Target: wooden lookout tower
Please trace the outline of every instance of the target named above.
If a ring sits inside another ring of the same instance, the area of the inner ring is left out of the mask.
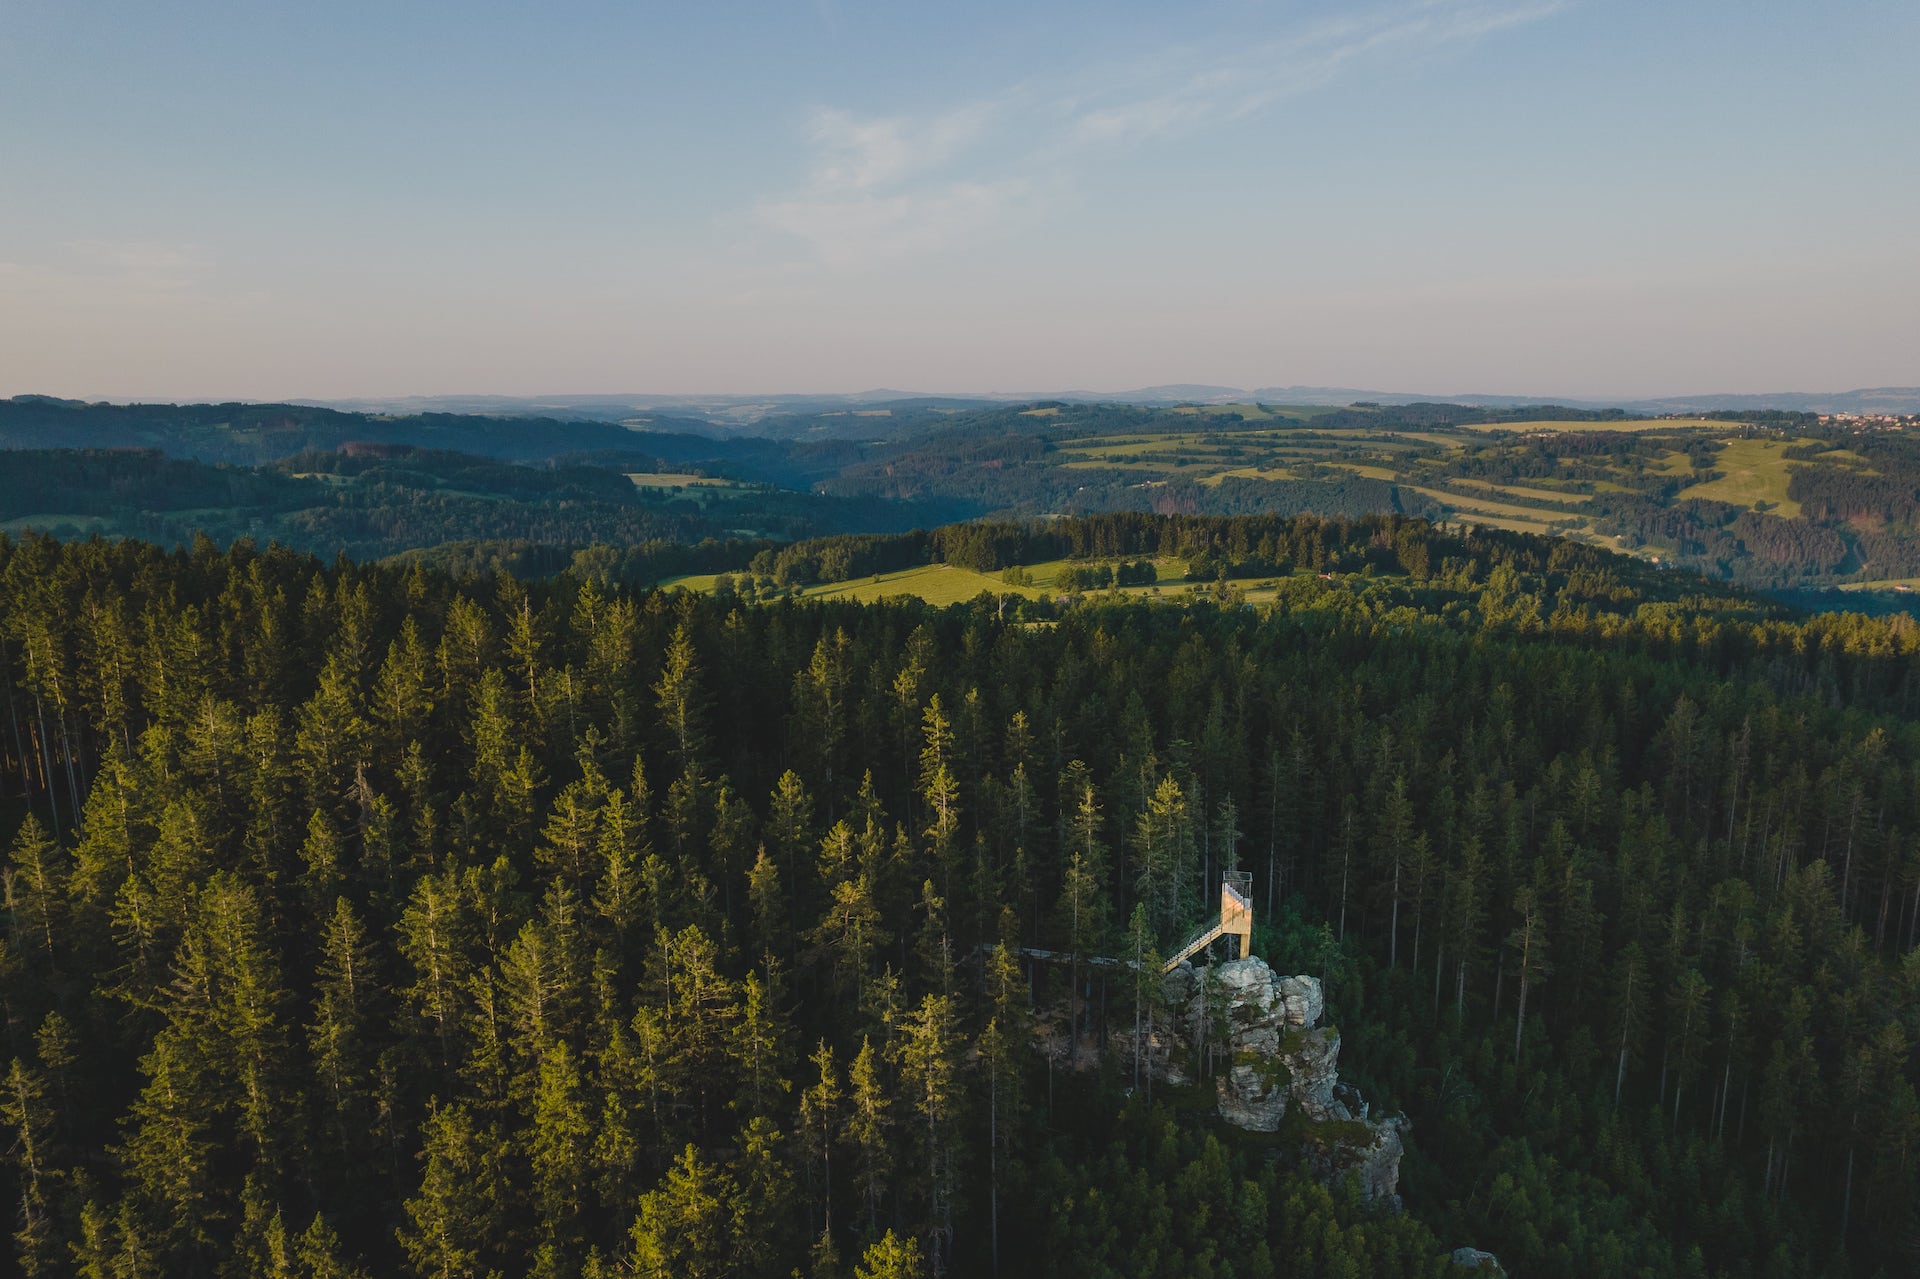
[[[1246,958],[1250,952],[1253,915],[1251,900],[1251,876],[1249,872],[1231,871],[1224,874],[1221,885],[1219,918],[1202,924],[1171,957],[1165,964],[1163,971],[1170,972],[1182,962],[1201,952],[1213,942],[1226,935],[1238,938],[1235,958]]]

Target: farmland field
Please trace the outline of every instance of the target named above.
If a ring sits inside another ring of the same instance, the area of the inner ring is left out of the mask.
[[[638,488],[715,487],[722,488],[741,487],[737,481],[685,473],[629,473],[626,477]]]
[[[1766,503],[1768,512],[1791,518],[1800,515],[1800,504],[1787,498],[1787,488],[1792,470],[1798,463],[1789,461],[1784,455],[1793,442],[1767,439],[1737,439],[1728,441],[1716,457],[1713,468],[1724,473],[1721,478],[1688,487],[1677,494],[1680,499],[1700,498],[1751,507]]]
[[[1568,421],[1550,420],[1469,424],[1464,429],[1473,431],[1527,433],[1550,432],[1636,432],[1682,430],[1692,431],[1725,429],[1727,423],[1697,418],[1655,418],[1588,421]]]
[[[998,577],[943,564],[932,564],[894,573],[807,588],[802,594],[807,598],[852,599],[867,603],[894,596],[914,596],[938,606],[971,600],[983,591],[1037,598],[1047,593],[1043,588],[1011,586]]]
[[[1570,518],[1559,512],[1548,511],[1488,499],[1474,498],[1427,487],[1404,486],[1451,508],[1472,513],[1535,522],[1543,525],[1551,520]]]
[[[1573,493],[1514,485],[1503,485],[1476,478],[1457,478],[1451,481],[1455,485],[1485,490],[1494,494],[1545,502],[1582,503],[1591,501],[1589,494]]]

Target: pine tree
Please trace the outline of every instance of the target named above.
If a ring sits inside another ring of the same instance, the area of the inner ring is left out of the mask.
[[[5,880],[11,941],[17,953],[29,959],[33,968],[53,978],[59,975],[58,949],[66,912],[66,856],[30,812],[16,833],[8,855]]]
[[[1645,958],[1637,943],[1630,942],[1620,953],[1614,968],[1613,989],[1608,1017],[1612,1028],[1616,1063],[1614,1087],[1614,1106],[1617,1111],[1630,1058],[1636,1056],[1644,1040],[1648,1008],[1651,1002]]]
[[[758,973],[749,972],[740,983],[739,1011],[728,1032],[728,1051],[741,1088],[733,1104],[750,1118],[771,1118],[779,1099],[792,1089],[786,1072],[790,1064],[790,1027],[779,1006],[779,991],[769,982],[763,983]]]
[[[29,1276],[57,1273],[58,1255],[52,1199],[61,1173],[50,1164],[53,1123],[44,1080],[15,1057],[0,1088],[0,1121],[11,1135],[11,1159],[17,1171],[19,1198],[18,1224],[13,1237],[17,1250],[15,1257],[23,1273]]]
[[[586,1178],[590,1171],[593,1127],[587,1105],[586,1089],[573,1054],[565,1040],[555,1043],[540,1061],[533,1090],[528,1139],[534,1205],[545,1243],[565,1252],[579,1233],[574,1224],[587,1206]]]
[[[433,1104],[423,1128],[422,1179],[417,1193],[404,1204],[407,1223],[399,1232],[399,1240],[415,1273],[426,1279],[450,1279],[489,1273],[500,1259],[507,1201],[500,1163],[498,1134],[481,1126],[464,1106]]]
[[[372,1129],[372,1015],[381,987],[368,934],[346,898],[340,897],[327,924],[317,976],[314,1018],[308,1030],[308,1051],[324,1097],[323,1126],[344,1167],[360,1161]]]
[[[816,1082],[801,1093],[796,1131],[802,1159],[806,1161],[808,1180],[816,1192],[810,1196],[810,1204],[818,1203],[822,1237],[830,1240],[833,1232],[832,1209],[833,1180],[831,1155],[839,1129],[843,1090],[836,1069],[832,1047],[822,1038],[810,1060],[816,1072]]]
[[[628,1271],[638,1279],[715,1279],[732,1273],[736,1239],[732,1200],[737,1188],[725,1171],[703,1160],[695,1146],[687,1145],[658,1187],[641,1197],[638,1215],[631,1229]]]
[[[1519,991],[1514,1047],[1514,1059],[1517,1067],[1526,1023],[1528,999],[1532,986],[1546,977],[1551,971],[1544,914],[1535,892],[1530,887],[1523,887],[1516,892],[1512,909],[1518,921],[1507,944],[1515,956]]]
[[[702,685],[702,672],[689,627],[684,621],[675,628],[666,652],[660,677],[653,687],[656,703],[676,773],[684,774],[702,760],[706,744],[706,703]]]
[[[1668,1050],[1672,1063],[1675,1081],[1672,1121],[1677,1127],[1682,1095],[1697,1074],[1708,1043],[1710,986],[1696,969],[1688,968],[1678,976],[1668,996]]]
[[[1162,778],[1136,823],[1135,842],[1137,868],[1136,894],[1147,905],[1149,922],[1158,936],[1171,936],[1179,926],[1189,904],[1190,892],[1186,872],[1191,863],[1192,841],[1187,802],[1179,785],[1171,775]]]
[[[869,1238],[878,1233],[878,1209],[886,1194],[893,1167],[890,1138],[892,1122],[890,1098],[880,1074],[880,1061],[869,1038],[863,1038],[862,1047],[850,1067],[846,1118],[842,1131],[843,1139],[853,1152],[855,1182],[865,1211]]]
[[[905,1024],[898,1050],[902,1092],[919,1116],[918,1134],[927,1208],[926,1233],[930,1240],[929,1259],[934,1275],[942,1274],[950,1260],[953,1204],[957,1181],[955,1120],[961,1101],[957,1054],[959,1049],[956,1009],[951,996],[928,994]]]
[[[888,1230],[882,1238],[868,1247],[859,1265],[855,1268],[854,1279],[920,1279],[926,1263],[916,1241],[910,1238],[901,1241],[892,1230]]]

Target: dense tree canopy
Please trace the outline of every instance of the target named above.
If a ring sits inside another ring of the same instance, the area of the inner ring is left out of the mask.
[[[1264,554],[1323,566],[1256,611],[1227,582],[1179,606],[1091,597],[1073,605],[746,603],[625,587],[593,561],[540,580],[317,559],[277,549],[0,539],[0,788],[5,792],[4,1119],[15,1264],[27,1275],[921,1275],[1439,1275],[1456,1243],[1490,1248],[1521,1275],[1901,1275],[1919,1265],[1920,630],[1909,619],[1805,618],[1578,547],[1394,521],[1165,521],[1139,516],[1052,530],[1095,554]],[[1260,949],[1278,969],[1323,976],[1354,1080],[1413,1119],[1401,1214],[1313,1180],[1299,1149],[1210,1123],[1208,1095],[1143,1084],[1124,1045],[1148,986],[1081,959],[1150,955],[1196,917],[1207,886],[1229,864],[1254,872]],[[1041,1052],[1055,1010],[1089,1034],[1086,1052]],[[955,557],[1031,530],[942,533]],[[1022,946],[1072,957],[1022,972]]]

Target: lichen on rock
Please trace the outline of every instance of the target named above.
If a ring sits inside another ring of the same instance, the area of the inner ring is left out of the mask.
[[[1311,976],[1277,976],[1262,959],[1251,957],[1197,970],[1184,962],[1166,977],[1165,995],[1190,1044],[1204,1041],[1225,1050],[1225,1065],[1215,1076],[1217,1111],[1223,1120],[1249,1131],[1278,1132],[1291,1109],[1296,1109],[1308,1128],[1307,1165],[1329,1182],[1357,1172],[1365,1199],[1395,1203],[1405,1120],[1398,1117],[1373,1118],[1360,1094],[1339,1082],[1337,1066],[1341,1038],[1335,1028],[1318,1026],[1325,1009],[1321,983]],[[1180,1051],[1171,1051],[1158,1065],[1161,1077],[1179,1085],[1192,1082]]]

